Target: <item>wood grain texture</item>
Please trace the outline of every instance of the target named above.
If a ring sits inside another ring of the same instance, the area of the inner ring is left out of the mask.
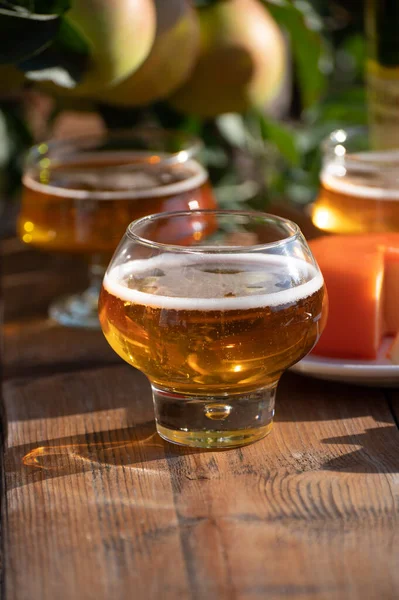
[[[86,268],[84,259],[77,255],[61,253],[51,253],[30,248],[30,247],[15,238],[0,241],[0,251],[2,259],[2,276],[24,273],[36,270],[49,271],[55,271],[66,268],[70,270],[74,268],[77,272],[81,266],[83,270]]]
[[[11,238],[0,241],[0,251],[2,259],[2,275],[13,274],[20,272],[25,272],[32,269],[45,268],[49,267],[54,260],[54,258],[51,254],[34,250],[33,250],[16,238]]]
[[[4,391],[7,422],[6,485],[7,512],[6,529],[7,600],[132,598],[168,598],[218,599],[243,598],[387,599],[397,597],[399,586],[396,551],[399,542],[398,511],[399,434],[383,396],[379,391],[324,384],[286,375],[278,395],[277,421],[270,438],[240,450],[224,452],[190,451],[167,444],[155,435],[149,385],[143,376],[127,366],[113,366],[37,379],[16,379],[5,383]]]
[[[288,598],[298,600],[390,600],[399,597],[399,573],[397,566],[399,542],[399,432],[392,415],[399,415],[399,394],[314,381],[289,374],[283,377],[278,393],[276,422],[272,434],[261,442],[238,450],[218,452],[188,450],[163,442],[155,433],[150,388],[144,376],[118,360],[98,332],[63,329],[46,319],[47,304],[55,295],[75,289],[84,269],[66,260],[29,252],[10,241],[4,254],[5,274],[3,281],[7,320],[3,332],[3,432],[4,442],[1,500],[5,577],[2,590],[5,600],[129,600],[133,599],[252,600]]]
[[[3,276],[3,289],[6,300],[4,308],[4,318],[6,322],[22,318],[41,316],[46,316],[50,302],[59,296],[85,290],[87,283],[87,277],[84,270],[66,269],[62,264],[57,267],[47,270],[33,270],[23,273],[12,274]]]
[[[28,376],[38,377],[53,373],[122,362],[105,341],[101,331],[89,331],[83,332],[78,329],[63,328],[47,317],[48,307],[52,300],[62,295],[84,289],[87,284],[87,263],[80,258],[49,254],[28,249],[18,241],[13,239],[2,242],[3,260],[2,286],[5,303],[3,335],[4,353],[2,365],[3,377]]]
[[[395,421],[399,429],[399,389],[395,389],[397,390],[387,390],[386,394],[388,402],[389,405]]]
[[[10,322],[5,324],[3,330],[4,357],[3,374],[5,378],[24,376],[39,377],[49,375],[53,373],[98,367],[102,364],[117,364],[123,362],[108,345],[101,331],[87,331],[83,332],[78,329],[68,328],[63,328],[50,319],[34,317]]]

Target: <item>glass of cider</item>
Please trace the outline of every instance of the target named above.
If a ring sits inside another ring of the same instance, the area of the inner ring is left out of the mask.
[[[345,130],[341,129],[334,131],[324,142],[322,146],[323,159],[320,180],[320,188],[318,196],[312,207],[312,220],[315,226],[324,231],[334,233],[358,233],[399,231],[399,148],[376,150],[372,134],[367,127],[353,127]]]
[[[309,353],[318,340],[325,323],[327,306],[323,277],[301,232],[295,223],[264,213],[231,211],[192,211],[159,214],[137,220],[129,226],[105,274],[99,305],[100,322],[106,338],[113,349],[127,362],[144,373],[151,382],[157,430],[161,437],[176,444],[208,448],[226,448],[240,446],[259,440],[269,433],[272,426],[276,388],[282,373]],[[176,231],[194,231],[195,235],[176,238]]]
[[[27,244],[44,250],[71,253],[86,257],[89,267],[89,287],[85,291],[55,301],[50,307],[50,316],[64,325],[98,328],[98,296],[106,266],[127,226],[132,220],[161,211],[190,210],[215,208],[215,203],[206,171],[198,159],[201,143],[197,139],[183,133],[152,128],[127,131],[113,131],[101,134],[40,143],[30,151],[24,172],[22,206],[18,223],[19,236]]]

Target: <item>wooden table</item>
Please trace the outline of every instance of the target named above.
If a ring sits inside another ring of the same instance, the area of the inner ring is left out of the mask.
[[[46,318],[46,307],[51,297],[84,282],[84,270],[71,261],[26,251],[14,240],[3,245],[3,284],[4,312],[2,456],[3,596],[6,600],[136,600],[146,599],[247,600],[280,598],[322,600],[384,600],[399,597],[399,537],[398,514],[399,492],[399,392],[320,382],[290,374],[284,376],[278,392],[276,424],[270,437],[242,449],[219,452],[185,450],[162,441],[155,433],[149,383],[142,375],[120,361],[99,333],[60,328]]]

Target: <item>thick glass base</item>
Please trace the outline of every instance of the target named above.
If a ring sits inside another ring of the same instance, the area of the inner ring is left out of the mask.
[[[157,424],[157,430],[159,435],[167,441],[178,445],[205,448],[213,448],[226,449],[239,447],[253,443],[263,438],[271,432],[273,423],[272,422],[265,426],[257,429],[248,429],[222,432],[220,431],[184,431],[168,429]]]
[[[157,429],[160,436],[167,441],[180,445],[204,448],[233,448],[249,444],[266,436],[272,430],[276,389],[276,385],[253,392],[228,396],[195,396],[170,392],[153,386],[153,395]]]
[[[92,286],[82,293],[60,298],[54,301],[49,308],[49,316],[56,321],[64,326],[73,327],[78,327],[92,329],[100,329],[100,325],[98,317],[98,304],[99,290],[97,286]]]

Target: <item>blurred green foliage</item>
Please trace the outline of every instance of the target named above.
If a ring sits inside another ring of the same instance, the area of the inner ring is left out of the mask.
[[[260,113],[243,116],[242,127],[248,131],[248,137],[240,136],[242,150],[247,144],[260,166],[256,171],[261,174],[258,193],[250,202],[258,208],[265,207],[265,200],[287,199],[297,204],[307,204],[315,198],[318,189],[321,160],[320,144],[335,128],[367,123],[366,93],[364,83],[365,51],[363,1],[299,0],[291,2],[283,0],[274,0],[266,3],[276,19],[289,34],[294,63],[298,66],[294,71],[294,97],[290,116],[283,122],[277,122]]]
[[[243,115],[223,115],[211,121],[202,122],[193,117],[185,117],[175,112],[164,102],[142,109],[125,111],[108,107],[99,107],[109,126],[133,125],[142,122],[155,122],[168,127],[183,128],[201,136],[205,143],[205,158],[220,204],[225,207],[236,208],[246,202],[257,208],[265,208],[268,202],[285,198],[297,204],[307,204],[313,200],[317,192],[320,167],[320,143],[336,127],[366,123],[367,117],[363,74],[365,58],[365,47],[363,19],[363,2],[320,0],[262,0],[286,33],[290,43],[293,65],[293,99],[290,113],[283,121],[274,119],[257,110]],[[212,3],[218,0],[196,0],[198,6]]]
[[[12,101],[0,101],[0,193],[2,198],[13,201],[20,184],[21,174],[26,150],[32,142],[32,136],[25,122],[23,111],[21,105]]]
[[[312,201],[317,191],[320,162],[320,142],[336,127],[367,122],[364,82],[365,49],[362,0],[262,0],[286,34],[292,54],[292,99],[290,111],[282,121],[257,111],[246,114],[227,114],[208,121],[182,115],[171,109],[166,101],[138,109],[114,109],[108,106],[97,106],[107,125],[114,127],[129,127],[141,123],[156,123],[166,127],[181,128],[201,136],[205,143],[204,157],[221,206],[235,208],[245,203],[258,208],[265,208],[268,201],[284,198],[299,204],[306,204]],[[16,0],[0,4],[0,63],[16,52],[12,58],[31,80],[49,79],[67,87],[78,81],[87,51],[84,42],[67,25],[62,15],[69,7],[69,0]],[[4,101],[0,106],[0,185],[0,192],[9,194],[20,173],[22,149],[31,141],[16,104]],[[11,44],[10,38],[18,28],[19,45]],[[199,7],[218,0],[195,0]],[[8,180],[6,173],[14,174]]]

